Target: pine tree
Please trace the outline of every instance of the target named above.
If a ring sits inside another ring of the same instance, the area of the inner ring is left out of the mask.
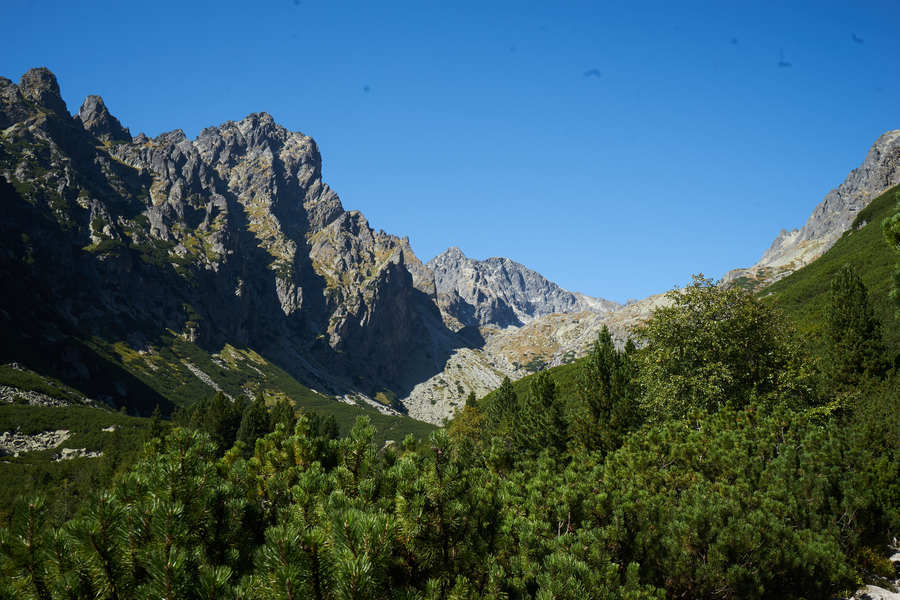
[[[518,405],[518,401],[517,396],[510,379],[506,376],[486,407],[486,416],[487,426],[496,434],[503,435],[509,430],[516,417],[516,412]]]
[[[882,327],[869,302],[868,291],[853,266],[848,264],[836,273],[832,279],[829,302],[825,316],[827,346],[826,371],[833,390],[850,390],[858,387],[862,379],[868,377],[880,377],[887,369],[886,348],[882,338]]]
[[[291,402],[285,399],[281,399],[273,406],[269,416],[269,430],[274,431],[278,424],[283,424],[287,431],[293,431],[297,420],[294,406]]]
[[[640,424],[640,419],[637,395],[637,387],[633,380],[635,369],[629,352],[617,352],[608,328],[604,326],[597,339],[590,354],[584,360],[578,378],[577,396],[575,400],[571,418],[571,430],[573,441],[584,449],[608,452],[618,448],[627,432]],[[630,348],[633,353],[634,346],[632,342]]]
[[[252,455],[254,446],[257,439],[265,435],[269,430],[269,415],[267,410],[262,392],[259,392],[253,402],[244,409],[239,428],[237,432],[236,439],[244,444],[246,457]]]
[[[220,455],[225,453],[235,442],[237,433],[242,417],[242,406],[224,396],[222,391],[216,393],[213,398],[201,401],[191,412],[190,425],[209,434],[218,447]]]
[[[149,434],[150,439],[161,439],[165,433],[165,430],[159,405],[157,403],[151,417],[151,422]]]
[[[555,381],[545,372],[540,372],[531,379],[528,393],[519,402],[518,418],[515,424],[514,437],[518,449],[525,454],[536,454],[545,449],[553,451],[562,451],[566,445],[568,434],[561,403],[557,398]]]
[[[48,578],[48,554],[44,538],[44,533],[47,526],[47,506],[42,497],[18,501],[10,529],[0,530],[0,574],[7,575],[16,597],[43,600],[50,600],[51,596]]]

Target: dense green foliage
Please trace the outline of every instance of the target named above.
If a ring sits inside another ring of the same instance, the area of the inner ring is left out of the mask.
[[[28,495],[51,492],[46,503],[46,509],[54,518],[63,519],[73,516],[91,493],[110,484],[114,476],[131,464],[149,437],[148,430],[149,420],[131,417],[112,411],[82,406],[50,407],[11,405],[0,405],[0,431],[18,432],[25,435],[64,429],[71,435],[55,449],[22,453],[19,457],[5,456],[0,461],[0,525],[7,524],[16,499]],[[54,461],[53,457],[66,448],[103,452],[102,458],[77,458],[69,460]]]
[[[646,345],[639,358],[639,377],[643,390],[643,404],[653,418],[659,419],[685,416],[692,410],[700,409],[712,412],[724,407],[742,408],[752,402],[772,405],[787,401],[805,404],[805,384],[801,358],[790,327],[781,314],[746,291],[738,288],[725,289],[700,276],[683,290],[673,290],[666,295],[673,303],[658,309],[649,320],[637,329],[637,337]]]
[[[514,457],[498,456],[487,440],[436,432],[423,448],[411,443],[377,452],[372,424],[362,419],[347,437],[323,444],[303,415],[291,432],[282,426],[257,441],[251,459],[244,460],[240,444],[220,458],[208,434],[179,429],[147,446],[140,461],[111,490],[95,496],[79,517],[54,530],[41,500],[19,503],[12,527],[0,534],[4,573],[1,597],[30,598],[665,598],[828,598],[855,585],[860,572],[880,568],[873,551],[897,521],[899,419],[880,421],[890,406],[877,398],[846,422],[819,423],[798,412],[724,408],[716,413],[646,425],[613,452],[561,452],[551,449]],[[876,422],[893,445],[870,445]],[[545,377],[535,387],[535,398],[546,398]]]
[[[900,254],[900,190],[895,195],[897,202],[897,208],[896,212],[885,219],[882,224],[883,232],[884,237],[890,248]],[[895,269],[892,276],[893,282],[893,286],[890,292],[890,297],[894,302],[896,306],[900,307],[900,264]]]
[[[882,337],[882,325],[875,315],[869,301],[868,291],[856,271],[850,264],[836,273],[832,281],[830,297],[825,316],[826,346],[825,363],[827,376],[832,390],[851,391],[858,389],[866,378],[881,377],[888,367],[887,353]]]
[[[601,450],[608,452],[619,447],[627,433],[640,425],[639,386],[635,376],[637,367],[633,360],[634,346],[629,343],[624,352],[616,352],[609,330],[604,326],[595,343],[592,351],[581,366],[577,391],[571,411],[571,434],[574,444],[586,450]]]

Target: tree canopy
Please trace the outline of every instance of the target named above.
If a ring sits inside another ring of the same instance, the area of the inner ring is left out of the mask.
[[[740,408],[754,401],[771,404],[787,400],[799,403],[808,390],[799,349],[790,326],[782,314],[770,304],[739,288],[725,288],[701,276],[695,276],[691,285],[667,294],[670,304],[657,309],[648,321],[634,331],[643,348],[638,354],[638,377],[643,389],[642,404],[652,418],[658,419],[684,416],[697,409],[713,412],[725,407]]]

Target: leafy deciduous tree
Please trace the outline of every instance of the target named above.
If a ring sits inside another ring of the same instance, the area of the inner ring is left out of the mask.
[[[804,367],[791,329],[783,316],[775,308],[746,291],[736,288],[726,289],[699,275],[688,287],[667,293],[670,304],[656,310],[648,321],[634,331],[645,346],[638,352],[639,380],[643,386],[642,403],[651,419],[681,417],[696,409],[714,411],[727,406],[742,407],[755,400],[770,404],[781,401],[808,402],[808,387],[805,382]]]

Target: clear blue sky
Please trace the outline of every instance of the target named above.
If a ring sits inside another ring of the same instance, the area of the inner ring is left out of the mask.
[[[701,271],[713,277],[756,261],[782,227],[801,227],[815,205],[859,163],[880,133],[900,126],[900,2],[705,2],[602,3],[598,2],[360,2],[297,0],[241,2],[66,2],[5,0],[0,7],[3,34],[0,74],[16,81],[31,66],[47,66],[56,73],[70,111],[76,112],[86,94],[97,93],[132,132],[153,135],[180,127],[192,138],[205,126],[267,110],[284,126],[314,136],[323,152],[325,180],[340,194],[345,208],[362,210],[373,227],[408,237],[423,262],[453,244],[472,257],[507,256],[535,269],[566,288],[621,301],[667,290]]]

